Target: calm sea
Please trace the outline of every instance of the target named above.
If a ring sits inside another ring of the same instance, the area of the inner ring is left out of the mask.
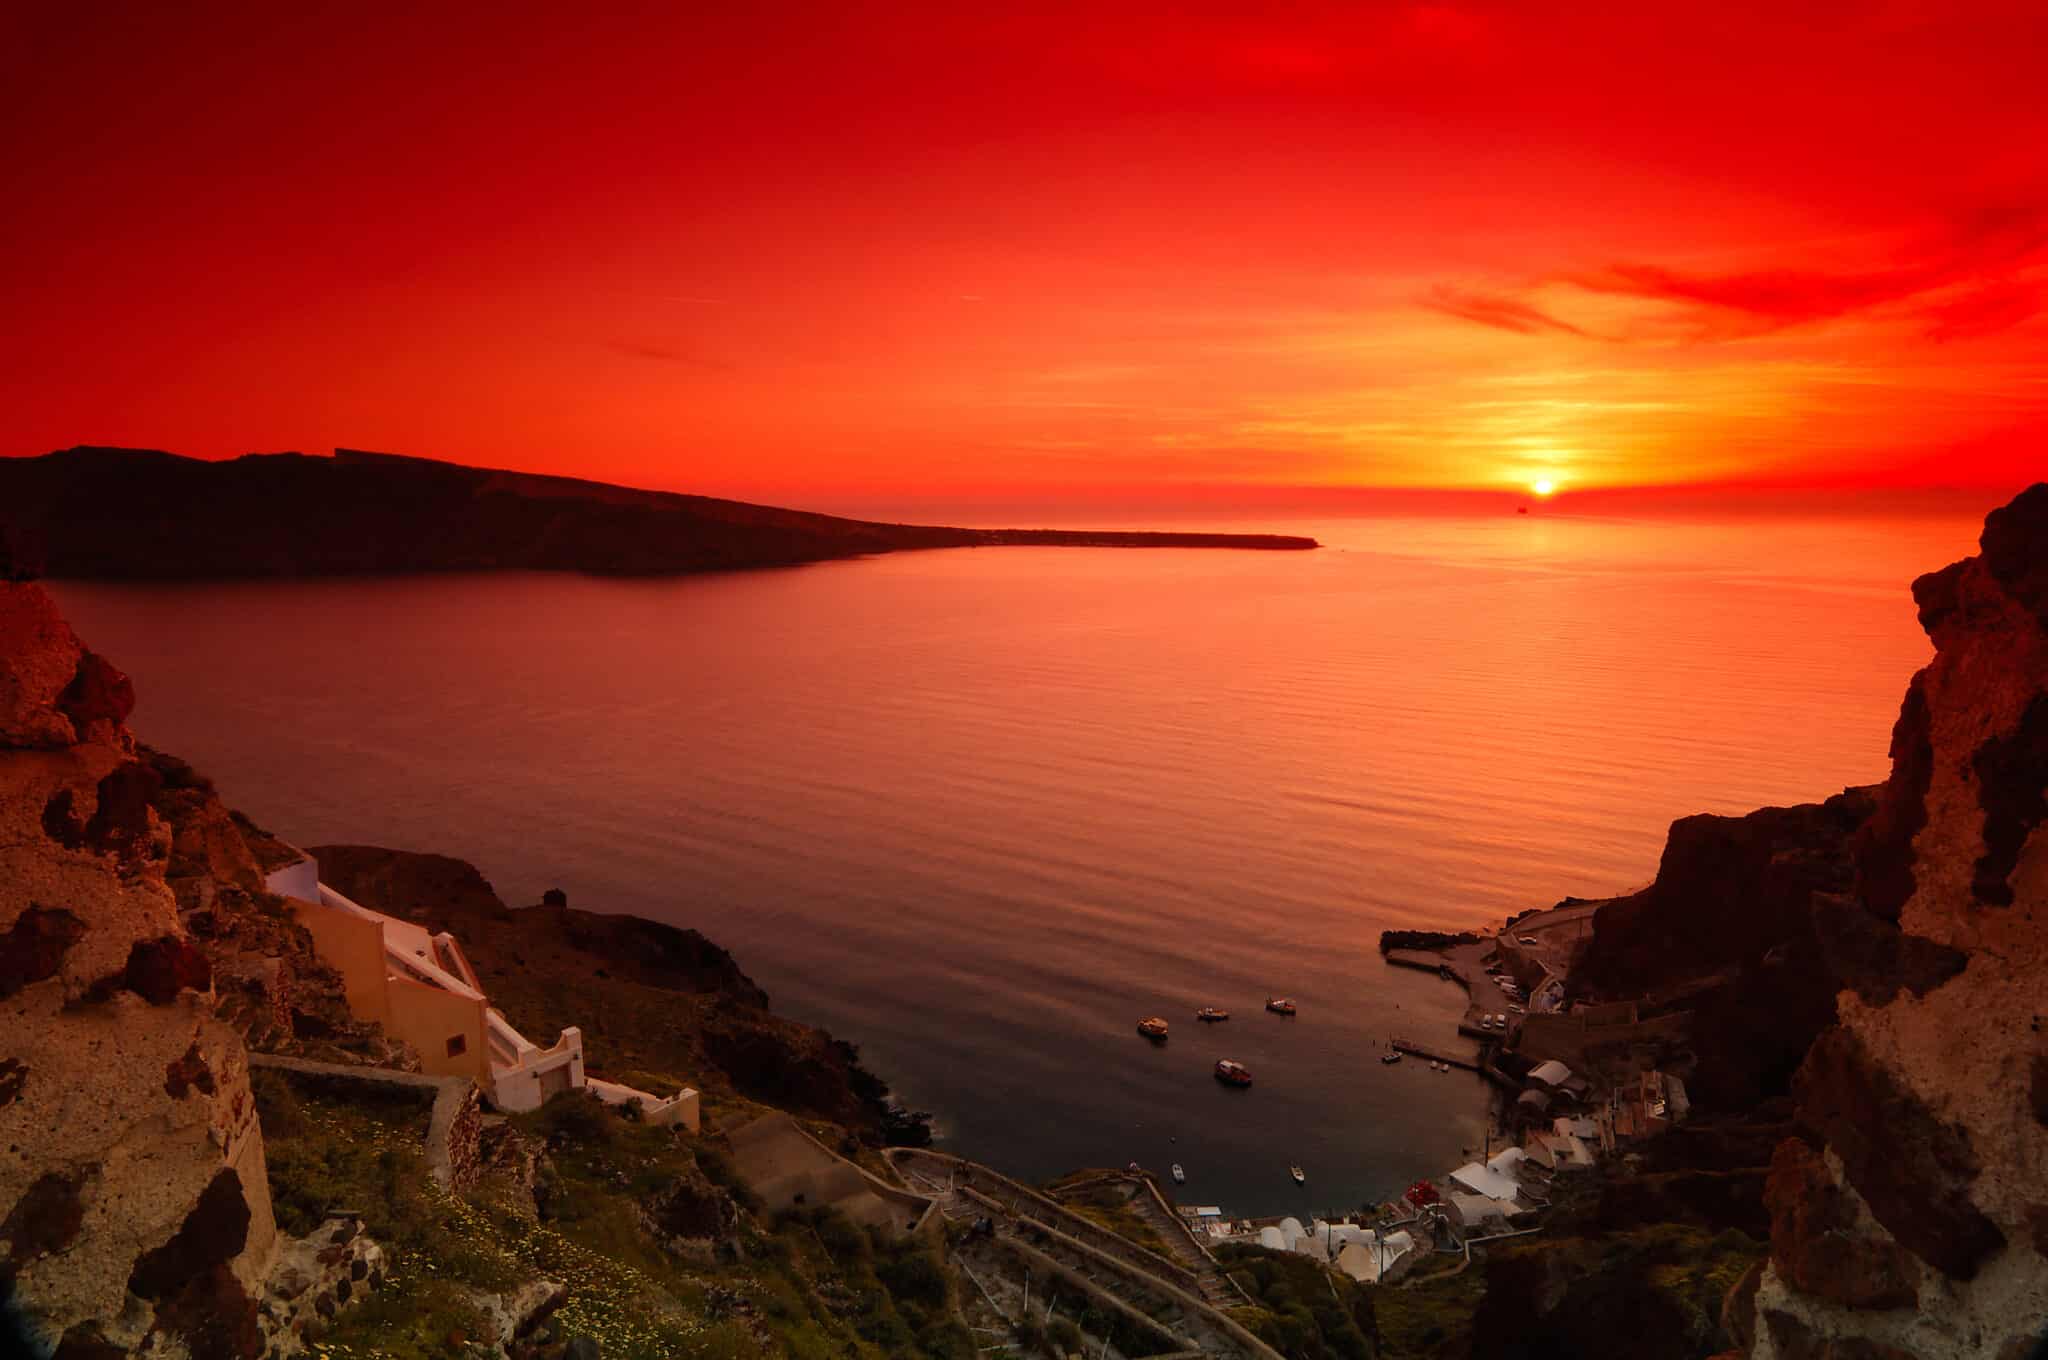
[[[1816,798],[1884,775],[1887,734],[1909,673],[1929,655],[1906,589],[1912,576],[1972,551],[1976,522],[1955,517],[1704,524],[1535,517],[1374,520],[1308,525],[1330,547],[1315,553],[984,548],[662,582],[525,574],[279,584],[56,587],[79,632],[139,679],[138,733],[215,775],[229,799],[295,842],[362,841],[471,859],[515,905],[559,884],[575,905],[692,925],[732,950],[784,1011],[848,1037],[956,1149],[1032,1178],[1086,1165],[1184,1162],[1190,1198],[1246,1214],[1354,1204],[1450,1166],[1481,1134],[1477,1079],[1376,1062],[1389,1033],[1448,1034],[1461,994],[1428,976],[1384,967],[1374,946],[1382,928],[1477,924],[1569,894],[1607,895],[1648,881],[1672,818]],[[1255,1070],[1251,1091],[1221,1089],[1208,1072],[1221,1055]],[[1133,1032],[1153,1012],[1174,1025],[1163,1050]],[[1298,999],[1297,1020],[1262,1013],[1272,992]],[[1204,1003],[1234,1012],[1226,1026],[1193,1023]],[[1306,1194],[1286,1180],[1290,1161],[1308,1169]]]

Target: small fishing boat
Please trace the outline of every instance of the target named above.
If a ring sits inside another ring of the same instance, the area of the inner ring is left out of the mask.
[[[1220,1059],[1215,1065],[1214,1074],[1218,1080],[1228,1085],[1246,1087],[1252,1084],[1252,1074],[1244,1065],[1229,1059]]]
[[[1164,1041],[1168,1036],[1168,1023],[1164,1018],[1155,1016],[1143,1019],[1138,1022],[1137,1029],[1140,1034],[1155,1041]]]
[[[1299,1165],[1290,1165],[1289,1172],[1293,1180],[1298,1184],[1305,1184],[1306,1178],[1304,1171]]]
[[[1199,1021],[1211,1023],[1225,1021],[1229,1019],[1229,1011],[1212,1006],[1202,1008],[1196,1012],[1196,1017]]]
[[[1283,1016],[1294,1016],[1297,1012],[1296,1004],[1292,999],[1284,998],[1268,998],[1265,1004],[1267,1010]]]
[[[1394,1064],[1400,1062],[1403,1056],[1401,1052],[1397,1050],[1393,1050],[1381,1056],[1381,1060],[1383,1064]]]
[[[1175,1162],[1171,1167],[1171,1174],[1173,1179],[1176,1184],[1181,1184],[1185,1183],[1186,1178],[1184,1170],[1181,1164]]]

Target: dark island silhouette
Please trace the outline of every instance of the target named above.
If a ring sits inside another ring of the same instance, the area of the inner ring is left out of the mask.
[[[601,574],[660,575],[806,563],[903,550],[990,546],[1148,547],[1304,550],[1320,546],[1313,538],[1284,535],[964,528],[872,522],[694,495],[641,490],[572,478],[480,468],[414,457],[337,448],[331,457],[296,453],[252,454],[216,463],[155,450],[82,446],[34,457],[0,459],[0,533],[51,577],[118,579],[319,576],[500,569],[570,570]]]

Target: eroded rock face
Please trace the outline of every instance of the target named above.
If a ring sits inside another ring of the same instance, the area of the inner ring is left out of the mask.
[[[1824,1152],[1782,1148],[1770,1182],[1774,1258],[1756,1294],[1753,1356],[1766,1360],[1808,1356],[2016,1357],[2048,1339],[2048,1040],[2040,1025],[2048,962],[2048,720],[2048,484],[2035,486],[1987,520],[1980,554],[1920,579],[1913,592],[1937,656],[1911,682],[1892,741],[1893,772],[1857,841],[1854,889],[1815,901],[1814,919],[1832,967],[1843,981],[1836,1024],[1815,1041],[1795,1081],[1801,1119],[1825,1139]]]
[[[80,645],[39,585],[0,580],[0,1300],[0,1353],[254,1355],[261,1349],[252,1299],[266,1269],[275,1232],[242,1041],[212,1015],[211,969],[184,929],[164,873],[172,837],[153,807],[162,785],[121,724],[134,700],[125,676]]]
[[[1916,1302],[1919,1267],[1910,1254],[1882,1233],[1874,1230],[1852,1194],[1833,1180],[1822,1157],[1804,1143],[1790,1138],[1776,1152],[1764,1193],[1771,1214],[1772,1254],[1785,1278],[1804,1292],[1854,1308],[1904,1308]]]
[[[1593,938],[1574,971],[1574,986],[1591,997],[1679,997],[1696,1018],[1692,1031],[1700,1065],[1688,1085],[1695,1104],[1706,1111],[1742,1111],[1789,1092],[1792,1075],[1816,1036],[1835,1021],[1842,966],[1855,959],[1887,960],[1898,951],[1887,938],[1867,938],[1895,928],[1870,918],[1864,936],[1842,945],[1822,918],[1825,902],[1852,889],[1856,875],[1855,844],[1879,810],[1878,790],[1858,787],[1816,804],[1761,809],[1741,817],[1698,815],[1672,823],[1656,880],[1642,891],[1604,903],[1595,914]]]
[[[58,701],[77,675],[84,650],[45,591],[30,583],[0,580],[0,747],[60,749],[72,745],[79,737],[71,719],[63,711]]]

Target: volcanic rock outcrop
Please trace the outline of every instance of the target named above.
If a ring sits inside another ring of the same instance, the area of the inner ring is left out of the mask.
[[[1979,554],[1919,579],[1913,593],[1937,655],[1911,682],[1892,738],[1892,773],[1855,844],[1856,881],[1846,893],[1816,896],[1813,915],[1820,945],[1843,984],[1836,1021],[1815,1040],[1794,1081],[1800,1119],[1825,1141],[1819,1152],[1790,1141],[1778,1151],[1767,1195],[1773,1218],[1772,1260],[1750,1301],[1754,1360],[1918,1356],[2020,1360],[2048,1341],[2048,1039],[2041,1027],[2048,956],[2048,837],[2041,830],[2048,785],[2048,484],[2037,485],[1987,519]]]
[[[1696,1104],[1708,1111],[1739,1112],[1789,1092],[1792,1076],[1814,1041],[1837,1018],[1836,995],[1845,984],[1818,927],[1830,899],[1851,889],[1855,880],[1854,838],[1879,807],[1876,788],[1851,788],[1818,804],[1764,808],[1739,817],[1700,814],[1673,822],[1654,883],[1639,892],[1606,902],[1596,911],[1593,938],[1573,970],[1573,985],[1583,998],[1647,997],[1655,1007],[1690,1010],[1699,1065],[1688,1087]]]
[[[163,781],[123,726],[134,699],[125,677],[78,642],[40,585],[0,579],[0,1353],[38,1356],[148,1353],[230,1357],[258,1354],[263,1344],[255,1301],[275,1239],[263,1149],[241,1038],[213,1016],[210,960],[185,931],[166,875],[174,837],[153,806]]]

